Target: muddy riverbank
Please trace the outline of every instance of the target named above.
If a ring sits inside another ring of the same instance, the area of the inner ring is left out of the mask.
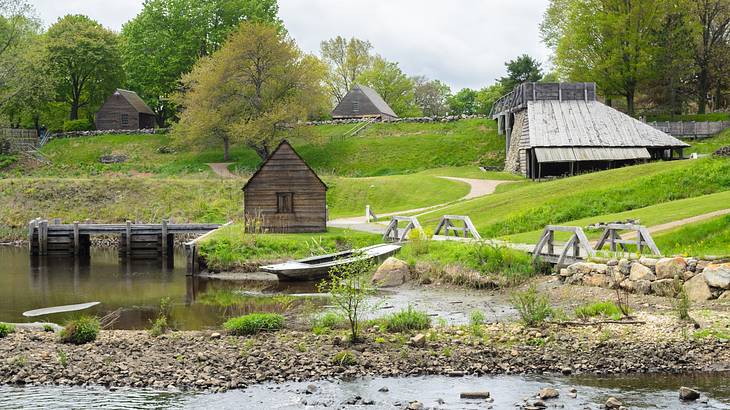
[[[441,375],[455,377],[471,375],[522,374],[599,374],[717,372],[730,370],[730,342],[712,338],[696,339],[660,318],[639,315],[646,325],[613,325],[568,327],[549,324],[540,329],[525,329],[519,324],[487,324],[476,330],[471,327],[438,327],[425,331],[426,341],[423,346],[413,346],[408,334],[390,334],[371,327],[366,332],[366,342],[353,347],[341,341],[341,336],[333,334],[318,336],[312,333],[289,330],[246,338],[191,331],[174,332],[155,339],[141,331],[102,331],[97,341],[81,346],[60,344],[53,333],[19,331],[3,339],[0,345],[0,384],[25,385],[49,384],[142,387],[222,391],[268,382],[328,380],[370,376],[397,377],[423,375]],[[355,363],[348,365],[335,364],[332,357],[345,350],[354,353]]]

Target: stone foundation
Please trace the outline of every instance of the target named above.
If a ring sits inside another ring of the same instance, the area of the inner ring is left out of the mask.
[[[637,260],[617,259],[610,260],[606,263],[579,262],[560,270],[559,276],[567,284],[578,284],[615,289],[622,288],[632,293],[643,294],[654,294],[660,296],[675,297],[683,287],[693,301],[703,301],[713,299],[730,299],[730,263],[713,263],[692,258],[675,257],[658,259],[643,257]]]

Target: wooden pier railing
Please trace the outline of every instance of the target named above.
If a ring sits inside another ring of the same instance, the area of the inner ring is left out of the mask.
[[[534,261],[539,258],[544,261],[555,264],[559,268],[594,256],[595,253],[581,227],[548,225],[546,226],[540,239],[532,252]],[[562,232],[573,233],[567,242],[563,243],[555,241],[555,232]],[[547,248],[546,252],[542,252]]]
[[[402,242],[406,241],[411,230],[418,229],[422,231],[421,225],[416,217],[404,216],[392,216],[389,224],[383,236],[383,240],[387,242]],[[399,225],[400,222],[406,222],[406,226],[400,230]]]
[[[447,215],[443,215],[434,233],[433,238],[435,240],[447,240],[454,237],[461,238],[470,238],[474,240],[481,240],[481,237],[469,216]],[[458,221],[462,223],[464,227],[460,227],[453,222]]]

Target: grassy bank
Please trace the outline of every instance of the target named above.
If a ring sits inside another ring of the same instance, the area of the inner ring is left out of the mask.
[[[668,255],[681,254],[689,256],[715,256],[726,257],[730,256],[730,214],[720,217],[697,223],[686,225],[680,228],[670,231],[655,235],[654,239],[661,251]]]
[[[690,140],[686,140],[692,146],[684,151],[687,154],[691,153],[706,154],[712,154],[720,148],[727,146],[730,146],[730,129],[724,131],[716,136],[710,138]]]
[[[258,234],[254,235],[245,233],[243,224],[234,224],[219,231],[214,235],[201,242],[200,253],[206,260],[210,270],[217,271],[255,270],[262,263],[290,259],[294,259],[372,245],[381,242],[381,236],[377,235],[333,228],[324,233],[304,234]]]
[[[419,123],[375,124],[356,136],[345,139],[338,138],[352,128],[352,124],[305,127],[303,132],[307,137],[291,136],[291,143],[312,167],[323,174],[355,176],[372,176],[413,173],[431,168],[474,165],[502,166],[504,157],[504,139],[498,136],[493,122],[485,119],[475,119],[444,123]],[[212,176],[207,163],[223,161],[222,147],[217,146],[197,151],[178,145],[171,134],[150,135],[106,135],[77,138],[55,139],[42,148],[42,153],[53,163],[31,171],[34,176],[79,177],[112,174],[147,173],[160,177],[183,176]],[[252,149],[234,144],[231,151],[233,169],[246,175],[257,168],[260,160]],[[124,155],[128,160],[118,164],[102,164],[98,161],[102,155]]]

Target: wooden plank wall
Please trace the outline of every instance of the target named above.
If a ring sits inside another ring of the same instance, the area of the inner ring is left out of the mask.
[[[9,148],[11,152],[24,152],[36,148],[39,142],[37,131],[34,129],[24,129],[4,128],[0,128],[0,140],[6,140],[9,144]]]
[[[140,125],[139,121],[140,117],[138,111],[122,96],[118,94],[114,94],[109,97],[96,114],[95,122],[97,130],[139,129]],[[121,120],[121,114],[127,114],[129,119],[128,125],[122,127]]]
[[[672,122],[667,121],[663,122],[652,122],[646,123],[661,131],[674,136],[691,137],[697,137],[699,138],[712,136],[730,128],[730,121],[695,122],[686,122],[680,121]]]

